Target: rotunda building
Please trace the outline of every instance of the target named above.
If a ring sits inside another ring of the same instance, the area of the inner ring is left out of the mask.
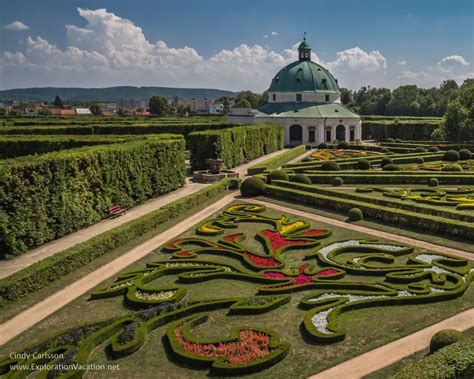
[[[238,108],[233,108],[227,116],[227,122],[240,124],[263,123],[276,123],[285,127],[285,144],[291,146],[302,144],[316,146],[323,142],[341,141],[354,142],[361,139],[361,117],[343,106],[340,101],[341,92],[337,81],[327,69],[311,60],[311,48],[305,38],[298,47],[298,60],[282,68],[273,78],[268,91],[268,102],[257,110]]]

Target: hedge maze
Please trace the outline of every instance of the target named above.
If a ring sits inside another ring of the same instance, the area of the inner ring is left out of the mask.
[[[36,359],[35,363],[79,364],[78,369],[65,372],[41,372],[47,376],[61,374],[70,377],[82,377],[85,366],[99,346],[107,350],[111,360],[139,357],[148,347],[149,340],[157,338],[156,331],[163,330],[165,348],[178,365],[209,370],[212,374],[233,376],[257,372],[285,362],[294,342],[281,337],[282,330],[253,325],[267,313],[278,319],[280,312],[304,311],[299,324],[290,326],[300,331],[300,337],[320,343],[331,344],[342,340],[350,333],[338,319],[342,313],[357,309],[384,306],[441,302],[462,296],[474,278],[474,264],[468,260],[444,254],[417,251],[413,247],[366,239],[335,239],[332,230],[314,225],[293,215],[269,212],[264,205],[233,203],[213,217],[199,224],[190,232],[163,245],[142,269],[121,273],[115,280],[90,293],[89,303],[120,297],[128,313],[112,319],[71,329],[44,342],[27,348],[29,352],[62,352],[62,359],[48,361]],[[209,286],[216,282],[229,284],[243,282],[251,286],[253,292],[242,296],[222,298],[214,295],[212,289],[205,292],[202,298],[193,286]],[[227,333],[215,337],[204,337],[198,330],[209,322],[217,311],[231,323]],[[31,363],[35,360],[5,358],[0,361],[0,372],[9,378],[16,374],[8,368],[13,364]],[[308,345],[312,350],[319,347]],[[237,323],[232,321],[238,315]]]

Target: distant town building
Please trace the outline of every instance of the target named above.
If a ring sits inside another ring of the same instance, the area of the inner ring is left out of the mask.
[[[233,108],[227,116],[227,122],[247,124],[252,123],[276,123],[285,127],[285,144],[290,145],[306,144],[316,146],[320,143],[337,140],[342,141],[355,141],[361,139],[361,117],[348,109],[341,104],[340,97],[341,92],[337,81],[325,67],[311,61],[311,48],[305,38],[298,47],[299,59],[283,68],[275,75],[268,90],[268,103],[257,110],[238,108]]]
[[[89,108],[75,108],[76,115],[92,115],[92,113]]]

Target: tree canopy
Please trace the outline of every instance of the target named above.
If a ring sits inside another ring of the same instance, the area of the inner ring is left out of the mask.
[[[151,114],[155,115],[162,116],[166,115],[170,113],[170,107],[169,107],[167,99],[165,97],[156,95],[156,96],[151,97],[149,101],[149,110]]]

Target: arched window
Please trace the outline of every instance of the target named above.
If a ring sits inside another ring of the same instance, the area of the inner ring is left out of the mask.
[[[300,125],[294,124],[295,125],[291,125],[289,130],[290,138],[289,144],[292,145],[297,145],[302,144],[302,128]]]
[[[345,136],[346,129],[344,125],[341,124],[336,127],[336,139],[339,141],[345,141],[346,137]]]

